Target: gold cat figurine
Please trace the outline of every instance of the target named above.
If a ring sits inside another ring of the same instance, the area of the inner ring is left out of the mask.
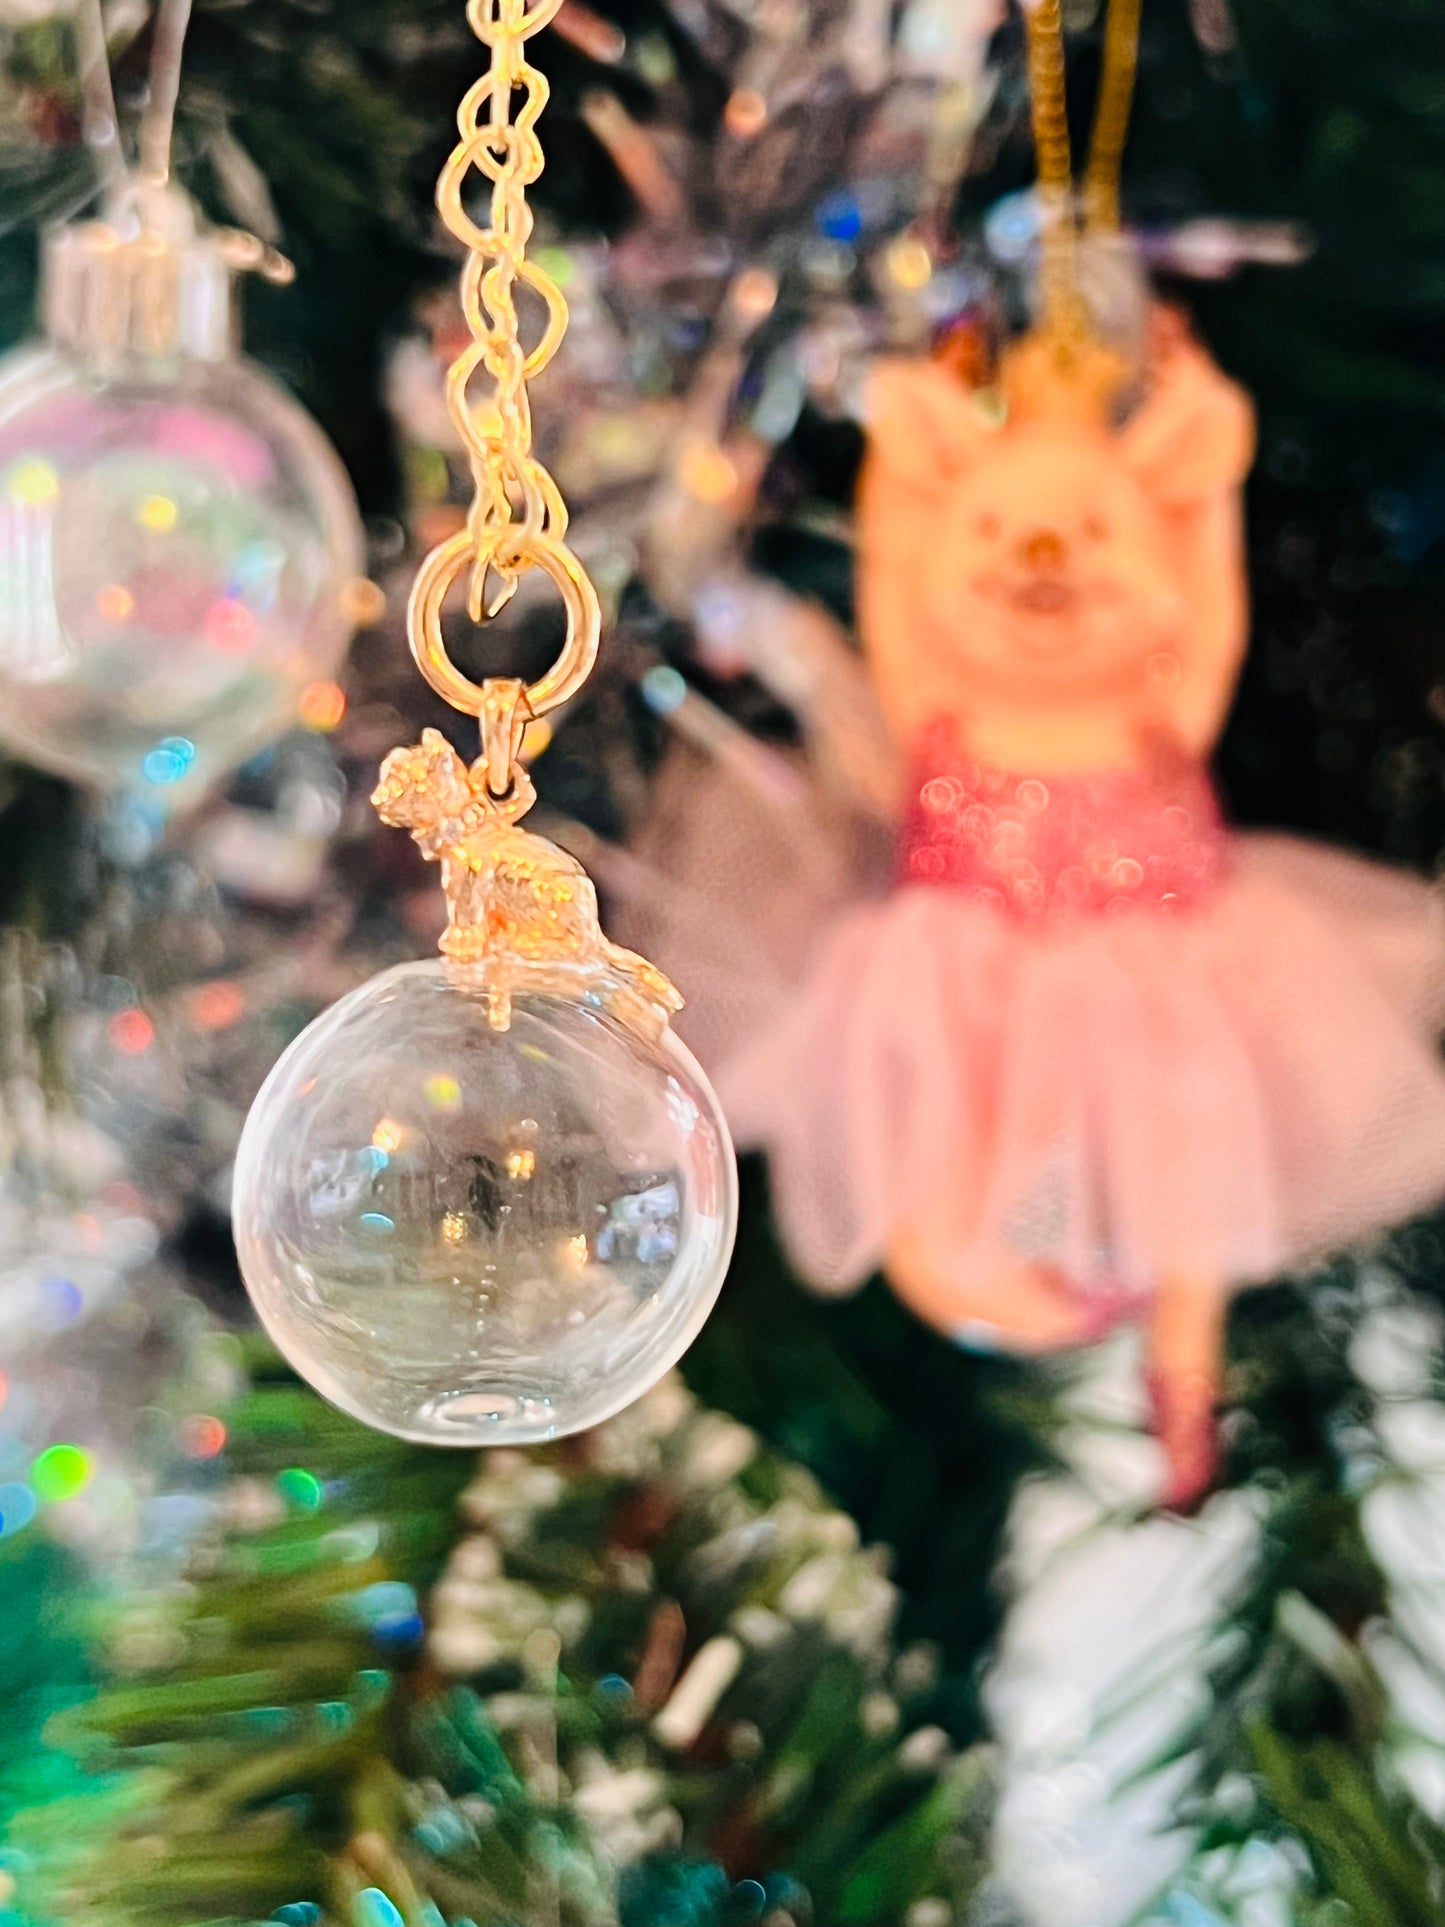
[[[535,982],[537,965],[569,974],[589,966],[621,981],[610,997],[624,1015],[654,1024],[682,1007],[682,999],[670,981],[644,958],[609,941],[601,930],[595,888],[580,864],[555,844],[520,827],[517,820],[536,798],[529,777],[517,770],[508,796],[498,799],[488,791],[484,758],[469,768],[438,730],[427,728],[419,744],[394,750],[385,760],[372,801],[384,823],[407,828],[427,859],[440,862],[449,921],[439,948],[460,966],[484,966],[483,986],[492,998],[492,1021],[501,1029],[509,1023],[511,993],[524,973]]]

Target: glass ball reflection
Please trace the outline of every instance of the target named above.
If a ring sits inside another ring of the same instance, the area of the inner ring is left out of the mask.
[[[347,604],[365,560],[356,501],[339,461],[314,421],[255,365],[235,354],[217,361],[133,358],[105,365],[64,347],[29,347],[0,361],[0,743],[25,759],[88,783],[174,799],[235,766],[294,722],[303,691],[335,674],[353,627]]]
[[[463,1445],[536,1442],[597,1424],[642,1394],[691,1344],[717,1297],[731,1250],[737,1210],[736,1171],[727,1130],[704,1074],[669,1029],[645,1036],[609,1009],[611,981],[594,974],[582,995],[558,991],[555,975],[515,989],[509,1026],[494,1026],[487,996],[441,962],[404,964],[373,979],[312,1024],[279,1060],[251,1111],[238,1153],[233,1212],[242,1273],[264,1326],[291,1364],[333,1403],[376,1428],[419,1441]]]

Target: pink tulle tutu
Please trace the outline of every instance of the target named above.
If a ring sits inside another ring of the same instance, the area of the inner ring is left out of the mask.
[[[1001,775],[945,753],[935,737],[913,783],[891,891],[824,921],[809,952],[797,934],[811,907],[769,888],[763,838],[753,844],[753,886],[772,901],[754,936],[735,932],[738,966],[772,982],[724,1017],[706,993],[702,1042],[740,1144],[767,1150],[779,1224],[799,1269],[825,1291],[854,1287],[907,1238],[913,1253],[957,1279],[958,1335],[984,1338],[999,1309],[999,1284],[1031,1267],[1054,1275],[1102,1324],[1170,1274],[1249,1283],[1404,1217],[1445,1194],[1445,1076],[1435,1042],[1445,1011],[1445,923],[1435,891],[1417,878],[1288,837],[1227,833],[1202,767],[1162,758],[1140,770],[1059,779]]]

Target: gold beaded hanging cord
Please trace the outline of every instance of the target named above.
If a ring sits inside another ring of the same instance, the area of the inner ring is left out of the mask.
[[[1078,275],[1078,244],[1081,232],[1114,232],[1120,226],[1120,173],[1135,80],[1142,0],[1109,0],[1105,21],[1100,89],[1081,196],[1076,197],[1065,87],[1065,55],[1060,0],[1023,0],[1038,191],[1041,205],[1041,328],[1061,346],[1081,340],[1089,331]]]
[[[425,558],[409,601],[408,627],[411,652],[433,690],[481,725],[482,758],[468,771],[437,732],[389,758],[373,800],[385,821],[409,828],[426,855],[441,862],[450,923],[441,947],[454,962],[489,965],[487,987],[499,1027],[508,1021],[510,963],[604,963],[631,988],[632,1015],[673,1012],[682,1002],[669,982],[646,961],[605,942],[597,923],[594,891],[579,866],[552,845],[515,827],[536,796],[519,758],[526,724],[575,696],[593,668],[599,644],[600,610],[595,588],[566,542],[567,510],[553,479],[533,453],[528,382],[545,369],[564,337],[568,309],[559,287],[525,251],[534,224],[526,193],[545,165],[535,126],[549,96],[547,80],[526,58],[526,43],[554,18],[563,0],[469,0],[468,21],[491,55],[490,71],[467,93],[458,116],[461,138],[439,177],[437,203],[444,222],[469,250],[461,281],[462,306],[473,340],[448,371],[448,408],[469,455],[475,494],[465,527]],[[467,575],[469,615],[478,623],[497,615],[530,569],[542,570],[560,594],[567,621],[566,641],[555,665],[530,686],[513,677],[471,682],[449,658],[442,631],[442,611],[455,582]],[[463,206],[463,189],[473,168],[491,183],[490,224],[479,227]],[[521,339],[517,293],[525,288],[546,310],[541,337],[529,351]],[[479,403],[471,387],[482,370],[493,383],[490,397]]]

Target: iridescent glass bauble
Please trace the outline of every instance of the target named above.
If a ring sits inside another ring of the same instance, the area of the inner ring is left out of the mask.
[[[67,346],[22,348],[0,361],[0,745],[27,760],[109,790],[155,790],[158,801],[204,787],[292,724],[306,688],[333,677],[346,648],[363,552],[359,512],[341,464],[313,420],[245,356],[121,356],[103,361]]]

